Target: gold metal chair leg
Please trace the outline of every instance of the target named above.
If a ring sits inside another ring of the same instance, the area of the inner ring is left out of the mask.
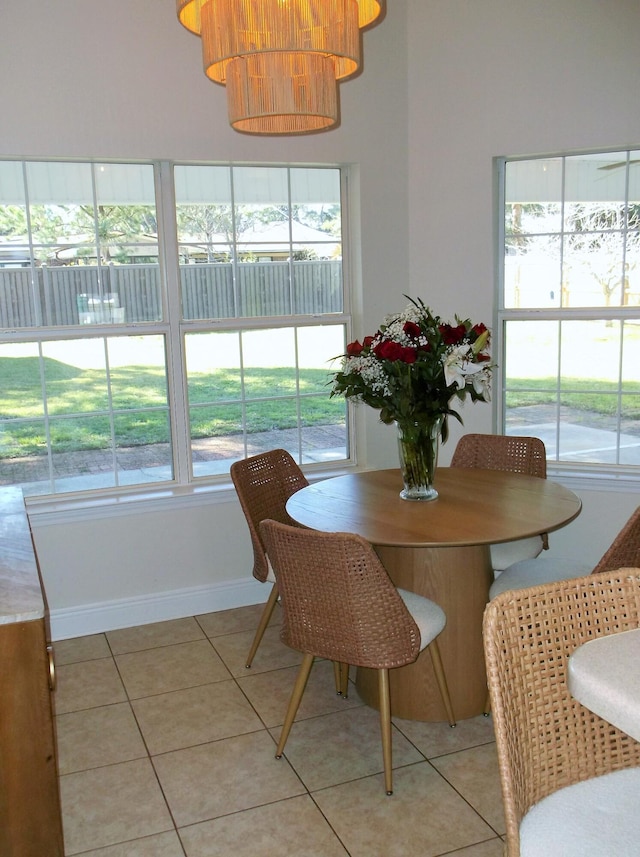
[[[282,754],[305,689],[314,660],[314,656],[310,654],[305,654],[297,676],[285,718],[276,752],[276,759],[281,758]]]
[[[483,710],[483,715],[486,717],[490,716],[491,712],[491,701],[489,692],[487,692],[487,695],[485,703]]]
[[[340,663],[340,693],[345,700],[348,696],[349,670],[349,664],[345,663]]]
[[[456,723],[445,674],[437,641],[435,638],[428,646],[436,678],[447,716],[450,727],[455,727]]]
[[[393,792],[392,779],[392,747],[391,724],[389,683],[389,674],[388,669],[378,669],[379,697],[379,710],[382,744],[385,785],[386,794],[390,796]]]
[[[333,662],[334,676],[335,686],[337,695],[341,695],[342,682],[341,679],[341,670],[342,666],[339,662],[335,661]]]
[[[274,582],[269,597],[263,609],[258,627],[254,636],[253,642],[245,664],[246,668],[250,668],[254,657],[262,639],[265,631],[273,614],[274,609],[278,599],[278,591],[277,584]]]

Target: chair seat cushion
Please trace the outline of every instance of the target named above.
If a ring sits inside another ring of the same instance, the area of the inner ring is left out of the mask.
[[[494,570],[501,571],[507,568],[517,562],[537,557],[543,551],[543,539],[539,536],[532,537],[504,543],[490,545],[491,564]]]
[[[514,564],[500,574],[490,588],[489,598],[493,599],[499,594],[508,590],[528,588],[536,585],[585,576],[591,572],[593,566],[573,559],[546,557],[526,560]]]
[[[640,851],[640,768],[628,768],[584,781],[564,788],[550,795],[531,808],[522,821],[520,827],[521,857],[615,857],[637,857]]]
[[[443,630],[446,624],[446,613],[436,604],[427,598],[407,590],[397,589],[398,592],[419,629],[421,638],[421,652]]]

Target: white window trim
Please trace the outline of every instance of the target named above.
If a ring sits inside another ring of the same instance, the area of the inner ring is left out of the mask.
[[[497,383],[495,387],[500,393],[494,397],[494,425],[496,433],[504,433],[505,425],[504,368],[505,362],[505,346],[504,325],[506,321],[517,319],[543,319],[558,320],[557,311],[536,309],[513,310],[504,306],[504,263],[505,229],[504,221],[506,165],[508,161],[533,159],[542,156],[530,155],[515,157],[499,157],[494,160],[497,199],[495,232],[496,236],[496,261],[494,330],[493,341],[496,345],[495,352],[498,365],[495,371]],[[640,485],[640,466],[618,466],[614,469],[604,464],[584,465],[565,462],[547,461],[547,475],[574,491],[586,490],[621,493],[637,493]],[[622,306],[609,311],[606,307],[563,309],[562,319],[575,320],[629,317],[634,319],[638,318],[639,310],[626,310]],[[562,157],[580,153],[565,152],[543,156],[549,158]],[[615,147],[608,151],[619,152],[621,147]]]
[[[210,320],[182,320],[180,309],[178,243],[164,238],[176,234],[174,168],[179,162],[164,160],[123,160],[72,158],[73,162],[100,163],[141,163],[154,165],[159,242],[158,257],[162,282],[166,285],[161,292],[165,319],[159,322],[126,322],[116,325],[91,325],[91,335],[111,335],[135,331],[141,334],[165,336],[167,345],[167,381],[169,394],[174,478],[169,481],[59,494],[35,495],[24,498],[31,514],[43,526],[123,516],[140,513],[230,502],[237,498],[229,476],[193,477],[191,473],[188,404],[186,395],[184,337],[187,332],[222,330],[244,330],[269,329],[280,324],[298,328],[315,325],[327,316],[318,315]],[[359,208],[349,196],[350,166],[346,164],[290,164],[272,166],[298,168],[331,168],[340,170],[342,200],[347,202],[342,211],[343,256],[342,261],[343,293],[343,312],[330,315],[331,324],[345,325],[346,342],[351,340],[353,323],[354,253],[349,236],[359,233],[350,220]],[[351,408],[347,408],[347,439],[349,458],[334,463],[303,464],[305,475],[312,481],[351,472],[357,468],[356,445],[356,427]],[[30,332],[35,340],[42,334],[41,328],[22,328],[4,332],[3,341],[23,341]],[[78,327],[57,327],[47,339],[78,338]],[[247,164],[210,162],[203,166],[243,167]],[[27,162],[34,159],[11,159]],[[65,160],[53,158],[44,161]]]

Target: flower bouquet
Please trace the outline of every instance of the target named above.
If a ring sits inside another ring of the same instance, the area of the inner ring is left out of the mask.
[[[432,484],[437,457],[438,439],[448,440],[448,417],[452,416],[462,423],[462,419],[452,405],[455,400],[489,401],[492,364],[489,352],[490,332],[484,324],[455,318],[455,324],[442,322],[422,301],[408,298],[410,302],[401,314],[387,316],[375,334],[348,344],[340,370],[333,374],[331,396],[341,395],[379,410],[381,422],[388,424],[396,422],[398,427],[400,456],[405,487],[401,495],[406,499],[433,499],[438,496]]]

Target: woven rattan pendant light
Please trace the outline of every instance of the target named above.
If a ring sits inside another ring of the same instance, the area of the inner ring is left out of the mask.
[[[382,0],[177,0],[178,19],[187,29],[202,36],[204,71],[211,80],[227,86],[229,121],[236,130],[256,134],[298,134],[330,129],[338,122],[338,102],[337,81],[354,74],[360,66],[360,29],[375,22],[382,12]]]

